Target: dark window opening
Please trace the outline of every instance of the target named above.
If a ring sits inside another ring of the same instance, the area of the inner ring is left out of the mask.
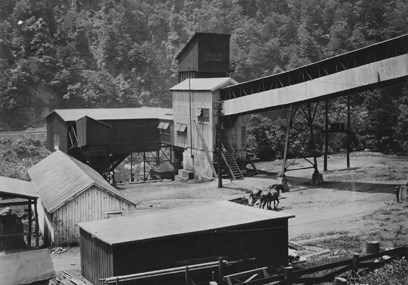
[[[200,108],[200,113],[198,117],[198,121],[201,122],[209,122],[209,109],[207,108],[202,108],[201,110]]]

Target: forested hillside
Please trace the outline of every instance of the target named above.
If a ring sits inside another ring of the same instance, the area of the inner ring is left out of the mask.
[[[408,29],[408,0],[398,0],[204,0],[119,0],[7,0],[0,3],[0,130],[24,128],[40,122],[48,111],[55,108],[159,106],[170,107],[171,102],[168,89],[176,83],[177,64],[175,57],[194,32],[231,33],[231,76],[238,81],[244,81],[294,68],[338,54],[407,33]],[[356,139],[363,144],[369,143],[388,151],[408,151],[408,93],[406,84],[372,92],[372,96],[358,96],[353,102],[359,135]]]

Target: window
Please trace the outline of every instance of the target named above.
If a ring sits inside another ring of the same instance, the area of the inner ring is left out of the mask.
[[[202,108],[201,110],[200,108],[200,113],[198,117],[198,121],[201,122],[209,122],[209,109],[207,108]]]
[[[114,217],[123,216],[124,214],[124,210],[111,210],[113,211],[108,211],[104,212],[104,216],[106,220],[107,219]]]
[[[185,124],[177,123],[176,128],[177,132],[181,133],[185,133],[186,131],[187,125]]]
[[[158,127],[159,131],[160,129],[160,134],[163,135],[170,135],[170,127],[169,129],[170,123],[168,122],[160,122],[159,126]]]

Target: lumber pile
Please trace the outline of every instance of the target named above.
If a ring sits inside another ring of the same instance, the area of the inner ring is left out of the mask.
[[[50,280],[49,285],[93,285],[83,277],[81,276],[77,276],[64,271],[60,272],[62,273],[58,273],[56,277]]]

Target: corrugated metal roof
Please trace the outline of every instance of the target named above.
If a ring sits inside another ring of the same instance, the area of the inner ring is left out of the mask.
[[[38,194],[35,190],[34,185],[30,182],[11,178],[7,177],[0,176],[0,194],[4,194],[20,198],[38,198]]]
[[[157,108],[144,107],[140,108],[104,108],[96,109],[98,108],[88,109],[56,109],[50,113],[47,117],[54,113],[58,115],[65,121],[75,121],[85,116],[91,117],[96,120],[117,120],[140,119],[156,119],[171,120],[173,112],[171,108]]]
[[[172,91],[182,91],[186,90],[199,91],[210,91],[212,92],[218,89],[228,86],[237,84],[237,82],[231,78],[229,77],[223,77],[219,78],[196,78],[188,80],[189,79],[187,79],[169,89]]]
[[[193,233],[217,230],[274,219],[286,219],[294,217],[294,215],[280,212],[262,210],[262,209],[241,205],[232,202],[222,201],[200,206],[181,208],[144,213],[138,213],[137,215],[90,222],[80,223],[79,226],[84,230],[100,240],[111,245],[118,244],[139,242],[152,239],[162,238],[168,236],[184,235]]]
[[[122,195],[112,186],[98,173],[94,169],[70,156],[60,151],[56,151],[29,169],[28,172],[35,186],[44,205],[48,212],[52,213],[73,198],[94,185],[98,186],[114,195],[120,199],[125,200],[134,205],[134,203]]]

